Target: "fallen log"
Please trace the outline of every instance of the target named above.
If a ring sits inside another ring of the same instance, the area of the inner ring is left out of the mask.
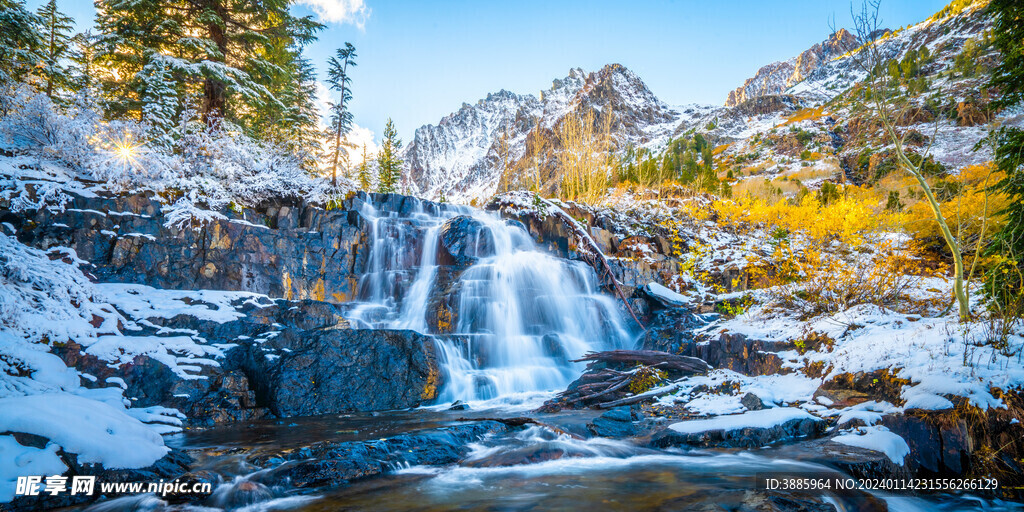
[[[591,352],[572,362],[589,362],[588,369],[592,368],[600,364],[631,365],[643,365],[655,367],[659,369],[678,372],[688,375],[705,373],[710,370],[710,366],[702,359],[657,351],[645,350],[613,350],[601,352]]]
[[[621,406],[630,405],[644,401],[648,399],[655,398],[668,394],[677,390],[682,385],[679,383],[673,383],[668,385],[653,389],[649,391],[612,401],[597,404],[596,407],[602,409],[608,409]]]

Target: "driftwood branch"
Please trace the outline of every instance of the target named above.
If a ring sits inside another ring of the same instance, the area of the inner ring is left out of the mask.
[[[573,362],[590,362],[588,368],[594,367],[597,363],[614,364],[635,364],[653,366],[659,369],[686,374],[706,373],[711,367],[702,359],[657,351],[645,350],[614,350],[602,352],[591,352],[579,359],[573,360]]]
[[[603,352],[591,352],[573,362],[588,362],[587,371],[566,390],[547,402],[540,410],[544,412],[552,412],[564,408],[593,407],[604,409],[642,402],[673,392],[679,388],[679,383],[663,383],[668,380],[707,372],[711,367],[702,359],[663,352],[646,350],[615,350]],[[650,390],[634,394],[630,391],[638,391],[658,383],[664,384]],[[635,383],[639,384],[639,390],[630,386]]]
[[[680,383],[673,383],[668,385],[659,387],[646,392],[630,396],[609,402],[600,403],[596,405],[597,408],[606,409],[638,403],[648,399],[655,398],[668,394],[675,391],[680,387]]]

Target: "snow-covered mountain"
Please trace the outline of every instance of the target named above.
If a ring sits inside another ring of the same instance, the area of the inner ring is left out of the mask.
[[[461,202],[492,196],[502,184],[503,155],[509,169],[514,169],[537,139],[542,142],[542,186],[552,192],[561,176],[554,156],[561,149],[557,129],[567,114],[602,113],[609,105],[613,113],[612,134],[620,150],[628,145],[656,150],[671,138],[696,129],[720,145],[745,139],[783,124],[798,109],[828,102],[864,78],[865,73],[850,52],[863,43],[847,29],[840,29],[790,60],[766,65],[740,87],[730,92],[724,105],[702,105],[668,106],[652,93],[638,76],[617,63],[589,73],[576,67],[537,96],[516,94],[502,90],[442,118],[437,124],[419,127],[404,154],[406,186],[410,193],[433,199],[442,197]],[[992,24],[984,10],[987,0],[955,3],[924,21],[892,32],[884,28],[864,38],[876,45],[882,58],[900,60],[909,50],[928,47],[930,54],[929,74],[949,68],[967,40],[979,38]],[[972,82],[936,75],[934,86],[952,92],[958,101],[971,96]],[[507,152],[501,150],[503,138],[507,143]]]
[[[857,37],[845,29],[839,29],[822,42],[818,43],[795,57],[783,62],[774,62],[759,69],[754,76],[746,80],[742,86],[729,92],[725,105],[731,107],[753,98],[781,93],[804,79],[824,64],[850,50],[859,46],[859,41]]]
[[[614,114],[613,128],[616,139],[620,144],[647,145],[667,140],[679,123],[680,113],[657,98],[635,74],[619,64],[610,64],[595,72],[572,69],[565,78],[554,80],[552,87],[541,92],[539,96],[515,94],[504,90],[491,94],[472,105],[466,103],[457,111],[441,119],[437,125],[427,125],[417,129],[404,157],[410,188],[421,196],[432,198],[442,196],[458,200],[489,196],[495,192],[501,179],[501,143],[503,135],[508,145],[508,162],[516,162],[525,155],[527,135],[536,128],[542,136],[549,137],[567,113],[601,112],[609,105]]]

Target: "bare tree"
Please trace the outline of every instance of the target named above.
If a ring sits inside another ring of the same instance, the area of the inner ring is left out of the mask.
[[[952,255],[954,264],[954,295],[959,307],[959,316],[962,321],[970,318],[969,298],[966,291],[964,267],[961,244],[951,230],[942,212],[941,206],[928,182],[923,168],[935,139],[940,116],[936,116],[935,131],[927,148],[915,163],[906,149],[906,138],[911,133],[908,129],[901,134],[897,129],[898,122],[906,117],[913,105],[910,94],[896,77],[885,71],[885,64],[889,61],[883,53],[882,46],[876,38],[881,30],[879,11],[881,0],[864,0],[858,13],[851,5],[854,30],[861,45],[857,48],[844,48],[850,55],[850,59],[865,75],[862,92],[853,91],[851,95],[864,112],[880,124],[884,139],[891,143],[898,166],[913,177],[922,190],[945,242]]]

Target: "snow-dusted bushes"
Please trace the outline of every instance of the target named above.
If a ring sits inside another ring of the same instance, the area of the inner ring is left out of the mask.
[[[327,181],[312,175],[303,168],[301,159],[277,147],[249,138],[232,124],[203,122],[194,110],[185,110],[171,129],[133,121],[106,121],[96,104],[85,93],[65,108],[53,104],[46,96],[22,87],[12,91],[0,106],[0,146],[9,151],[59,161],[71,168],[77,177],[102,182],[101,187],[114,192],[126,192],[143,189],[155,190],[169,205],[171,224],[183,226],[217,217],[231,203],[252,206],[273,198],[292,197],[322,203],[334,196],[356,189],[353,183],[342,179],[338,190],[331,190]],[[21,206],[39,207],[38,201]]]
[[[77,267],[60,261],[65,257],[75,260],[74,254],[47,253],[24,245],[12,237],[0,234],[0,330],[15,334],[18,338],[33,342],[52,340],[64,341],[69,339],[81,341],[81,337],[92,337],[93,329],[89,322],[93,320],[93,314],[102,317],[112,314],[93,305],[92,299],[95,294],[94,286]],[[62,259],[51,260],[50,254]]]

